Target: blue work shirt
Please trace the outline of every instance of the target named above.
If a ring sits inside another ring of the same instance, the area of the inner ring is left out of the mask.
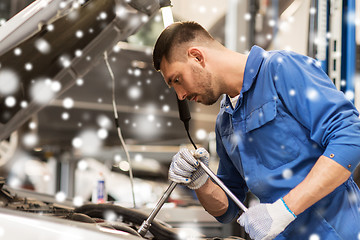
[[[242,88],[235,108],[233,108],[228,95],[223,99],[216,123],[217,152],[220,158],[218,176],[240,200],[244,200],[246,192],[249,190],[258,197],[261,203],[272,203],[284,196],[305,178],[320,156],[323,155],[335,161],[350,171],[354,170],[360,160],[360,121],[357,111],[351,102],[347,100],[342,92],[338,91],[332,82],[314,59],[288,51],[266,51],[254,45],[249,54],[245,69]],[[347,181],[327,196],[299,215],[276,239],[308,239],[312,236],[318,236],[322,239],[360,239],[360,192],[351,176]],[[216,218],[221,222],[230,222],[238,215],[239,209],[229,198],[229,208],[225,214]]]

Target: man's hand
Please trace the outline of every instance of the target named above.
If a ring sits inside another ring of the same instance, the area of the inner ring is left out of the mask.
[[[191,189],[197,189],[201,187],[208,180],[208,176],[205,172],[199,165],[198,159],[204,163],[208,166],[209,162],[209,154],[204,148],[200,148],[196,150],[194,154],[187,149],[183,147],[173,158],[169,170],[169,179],[177,183],[183,184],[187,186]]]
[[[285,203],[282,198],[271,204],[259,204],[253,207],[251,207],[239,217],[238,222],[240,225],[244,227],[246,232],[250,235],[251,239],[258,240],[270,240],[274,238],[284,230],[297,216],[289,209]]]

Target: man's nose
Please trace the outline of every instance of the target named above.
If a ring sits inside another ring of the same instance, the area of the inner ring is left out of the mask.
[[[176,91],[177,96],[179,100],[183,100],[186,99],[187,96],[186,91],[178,89],[174,90]]]

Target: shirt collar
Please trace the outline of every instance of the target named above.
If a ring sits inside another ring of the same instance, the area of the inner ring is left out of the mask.
[[[267,54],[265,50],[258,46],[254,45],[251,49],[246,62],[243,80],[243,85],[240,93],[240,97],[241,97],[243,93],[249,90],[253,83],[255,78],[256,77],[262,63]],[[226,94],[223,100],[222,99],[221,107],[225,107],[231,105],[231,103],[230,99]]]
[[[243,93],[249,90],[253,83],[257,75],[263,60],[266,56],[267,52],[263,49],[255,45],[251,49],[247,59],[244,73],[243,84],[241,91],[241,93]]]

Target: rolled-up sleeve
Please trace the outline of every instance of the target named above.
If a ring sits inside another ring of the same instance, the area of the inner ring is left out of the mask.
[[[358,112],[352,103],[348,100],[342,92],[337,90],[335,86],[314,59],[305,56],[301,56],[293,54],[285,55],[280,53],[272,56],[276,58],[276,61],[272,61],[270,73],[275,84],[279,99],[286,106],[289,111],[303,126],[309,130],[309,137],[325,149],[323,155],[335,161],[347,169],[352,172],[358,164],[360,160],[360,121]]]

